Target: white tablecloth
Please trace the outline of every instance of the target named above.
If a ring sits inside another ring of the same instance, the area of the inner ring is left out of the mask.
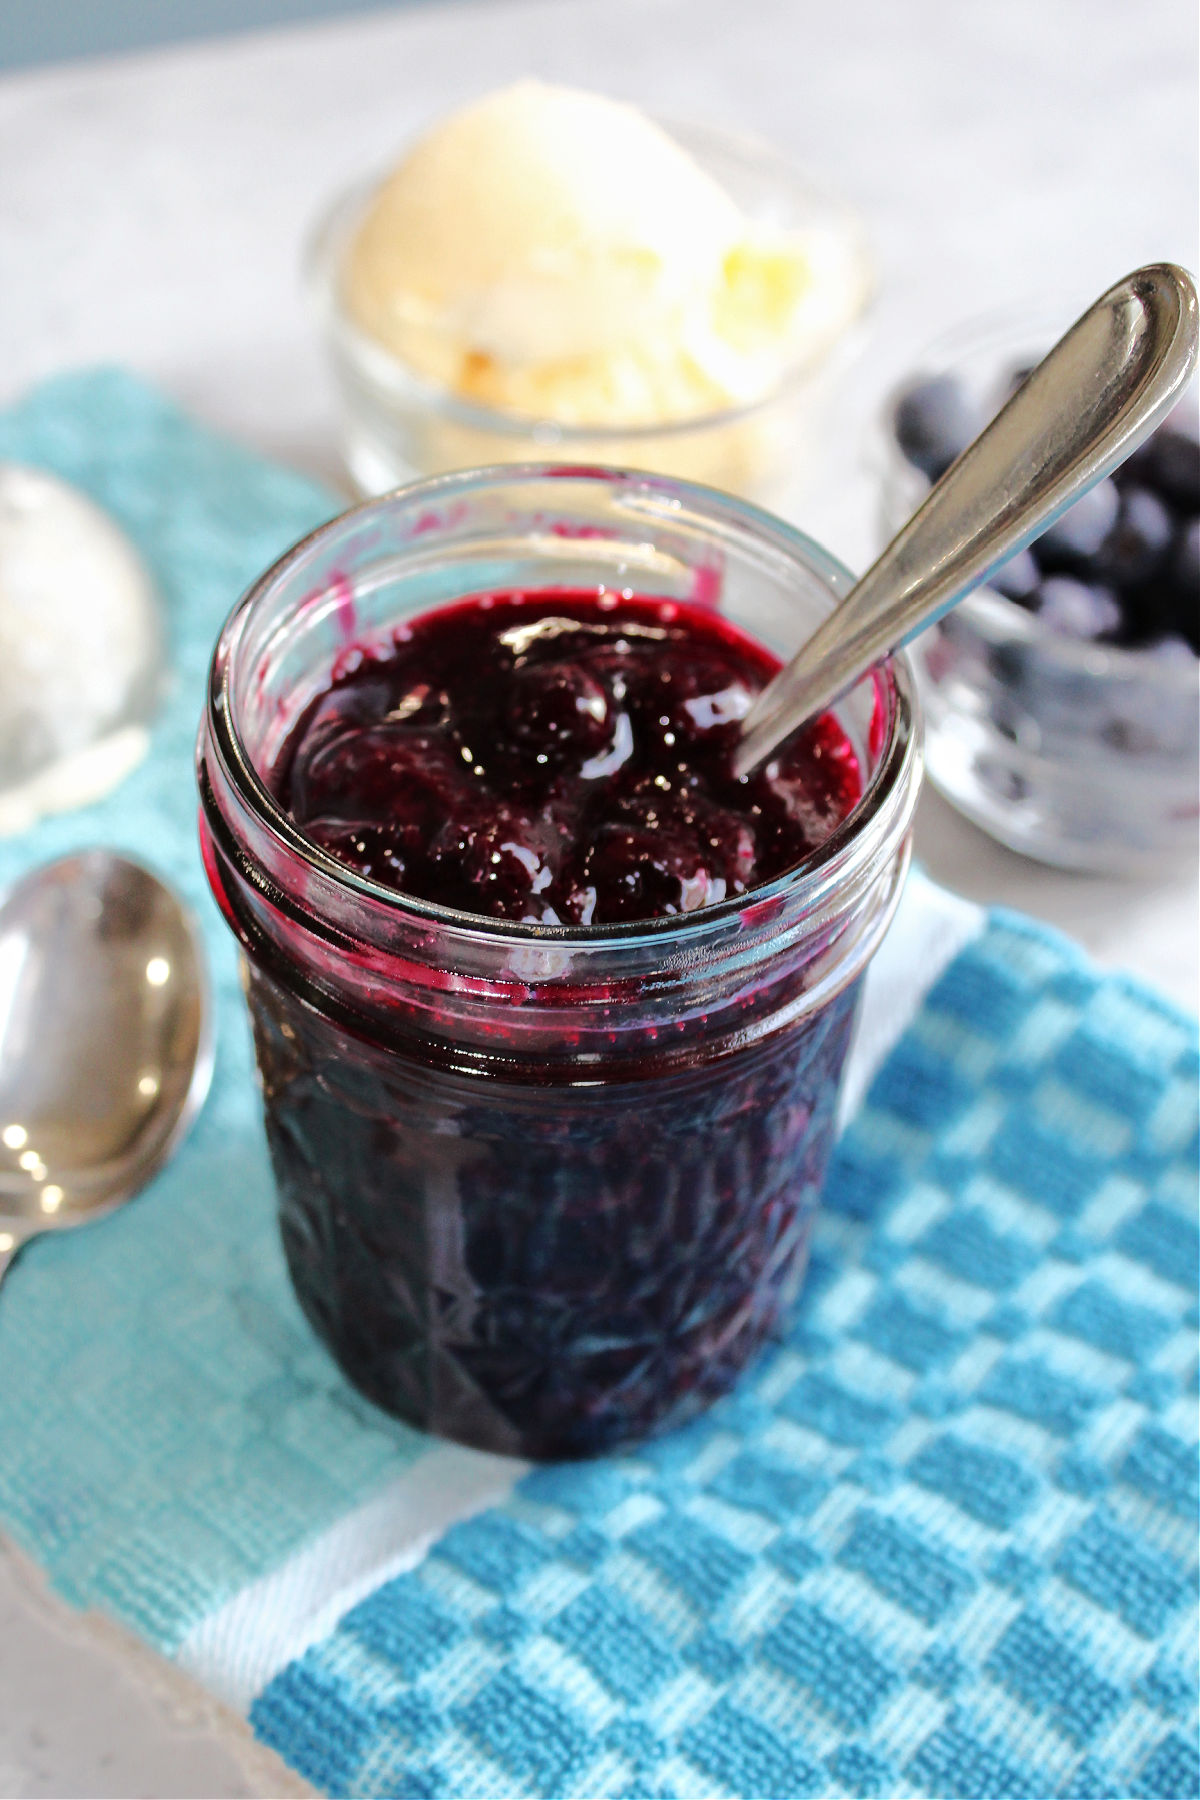
[[[302,236],[324,197],[361,170],[384,163],[420,125],[483,88],[529,73],[605,89],[674,116],[757,130],[849,195],[866,213],[882,273],[874,338],[847,389],[802,523],[855,567],[875,548],[874,494],[864,448],[877,399],[922,341],[953,320],[1034,292],[1076,309],[1136,263],[1167,257],[1196,268],[1196,22],[1187,0],[1006,0],[1003,5],[887,0],[654,0],[455,0],[322,26],[0,79],[0,403],[37,378],[72,364],[119,361],[153,377],[204,418],[304,467],[333,478],[331,396],[299,287]],[[240,1727],[147,1678],[147,1665],[108,1635],[95,1642],[59,1625],[28,1577],[0,1556],[0,1794],[232,1794],[296,1791],[291,1778],[248,1753]],[[928,793],[919,818],[918,851],[940,883],[974,899],[1012,904],[1071,931],[1103,962],[1131,967],[1190,1008],[1196,1005],[1196,896],[1193,876],[1153,886],[1059,875],[1002,851]]]

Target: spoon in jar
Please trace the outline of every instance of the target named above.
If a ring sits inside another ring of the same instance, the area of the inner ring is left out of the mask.
[[[873,666],[953,606],[1131,454],[1171,410],[1192,373],[1197,357],[1197,295],[1190,275],[1172,264],[1140,268],[1103,295],[1030,373],[996,416],[933,487],[920,508],[791,660],[760,693],[744,719],[733,768],[743,777],[768,758],[799,726],[835,701]]]
[[[134,1197],[174,1152],[207,1094],[213,1063],[210,988],[199,933],[180,900],[149,870],[117,854],[93,849],[44,865],[17,883],[0,908],[0,1280],[22,1244],[41,1232],[84,1223]]]

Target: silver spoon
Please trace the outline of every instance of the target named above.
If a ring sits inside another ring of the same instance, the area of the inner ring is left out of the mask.
[[[147,869],[117,854],[93,849],[45,865],[20,881],[0,908],[0,1280],[22,1243],[41,1232],[80,1224],[122,1204],[140,1191],[176,1148],[207,1093],[213,1062],[210,994],[199,931],[177,897]]]
[[[1197,295],[1189,274],[1172,264],[1157,264],[1138,270],[1108,291],[1069,330],[929,493],[923,504],[872,566],[758,697],[746,716],[733,764],[738,775],[749,774],[804,722],[834,701],[880,660],[950,608],[1065,510],[1081,493],[1121,464],[1169,412],[1193,372],[1197,353]]]

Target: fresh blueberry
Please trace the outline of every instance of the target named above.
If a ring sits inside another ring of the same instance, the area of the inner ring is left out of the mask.
[[[1170,630],[1172,625],[1171,597],[1168,587],[1161,578],[1154,578],[1139,585],[1118,591],[1118,601],[1121,611],[1121,625],[1114,634],[1115,641],[1123,645],[1140,648],[1157,640]]]
[[[916,381],[900,395],[894,410],[894,430],[897,442],[908,461],[935,482],[976,436],[980,424],[960,380],[953,375],[945,374]]]
[[[992,574],[987,584],[989,588],[1009,599],[1025,604],[1031,604],[1040,579],[1040,572],[1036,561],[1029,549],[1017,553]]]
[[[1200,514],[1200,442],[1183,429],[1174,429],[1169,421],[1150,438],[1139,459],[1139,477],[1178,511],[1191,515]]]
[[[1132,589],[1152,581],[1162,567],[1171,545],[1173,523],[1170,512],[1161,499],[1146,487],[1127,485],[1121,490],[1119,508],[1114,525],[1097,552],[1094,561],[1095,572],[1120,590]]]
[[[1196,652],[1200,654],[1200,517],[1191,520],[1179,533],[1172,551],[1169,572],[1169,580],[1172,620],[1175,628]]]
[[[1038,615],[1049,629],[1060,635],[1080,640],[1094,640],[1113,634],[1121,627],[1122,615],[1116,596],[1110,589],[1086,583],[1069,576],[1053,576],[1043,581],[1039,591]]]
[[[1200,519],[1192,519],[1180,528],[1173,546],[1170,562],[1170,578],[1177,591],[1195,602],[1200,594]]]
[[[1117,522],[1120,500],[1118,489],[1111,480],[1104,480],[1088,490],[1051,525],[1034,544],[1033,553],[1041,569],[1048,573],[1069,572],[1084,573],[1089,559],[1095,555]]]

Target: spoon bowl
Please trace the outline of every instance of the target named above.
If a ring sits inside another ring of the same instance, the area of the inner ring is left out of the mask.
[[[135,1196],[173,1153],[207,1095],[213,1060],[211,1004],[203,951],[197,927],[177,896],[146,868],[118,854],[92,849],[40,867],[16,885],[0,908],[0,1278],[21,1245],[35,1234],[92,1220]]]

